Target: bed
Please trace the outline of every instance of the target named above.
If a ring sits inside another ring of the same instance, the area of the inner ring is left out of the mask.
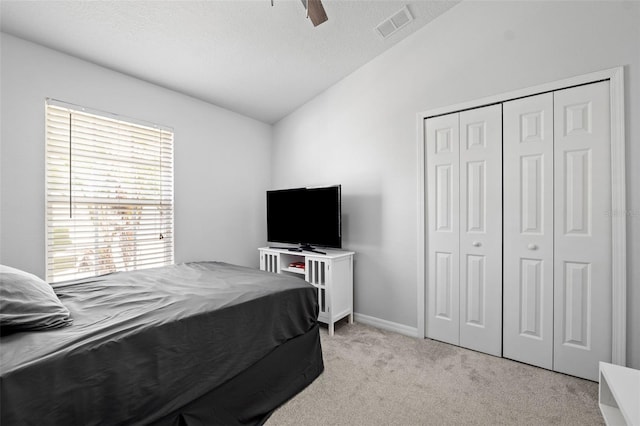
[[[204,425],[263,424],[275,409],[309,384],[324,371],[317,319],[317,293],[313,286],[298,278],[284,276],[219,262],[196,262],[130,272],[123,272],[52,285],[60,303],[58,317],[51,320],[39,331],[8,327],[4,311],[0,351],[1,394],[0,423],[4,425],[86,425],[109,424]]]

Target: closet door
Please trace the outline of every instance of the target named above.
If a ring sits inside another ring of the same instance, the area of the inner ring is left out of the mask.
[[[503,281],[504,301],[503,356],[548,369],[553,368],[553,239],[554,235],[553,212],[553,93],[548,93],[503,103],[504,118],[503,153],[504,228]]]
[[[459,130],[459,114],[455,113],[425,120],[425,150],[427,169],[427,222],[428,290],[427,337],[458,345],[459,341]]]
[[[555,231],[554,240],[554,299],[554,370],[594,380],[598,380],[598,361],[611,361],[611,233],[611,196],[609,82],[605,81],[554,92]]]
[[[598,361],[611,361],[612,320],[611,197],[611,159],[609,81],[603,81],[460,112],[426,120],[425,135],[427,205],[428,307],[426,331],[428,337],[588,379],[598,380]]]
[[[502,105],[493,105],[462,112],[460,114],[460,346],[499,356],[502,354]]]

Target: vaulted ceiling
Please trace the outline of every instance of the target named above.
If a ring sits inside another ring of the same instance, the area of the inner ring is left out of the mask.
[[[0,23],[2,31],[164,87],[178,91],[267,123],[274,123],[332,85],[457,4],[460,0],[441,1],[323,0],[329,20],[315,28],[307,18],[304,6],[300,0],[273,0],[273,7],[271,0],[145,1],[52,1],[2,0],[0,4]],[[381,37],[375,27],[398,11],[405,5],[415,20],[385,39]]]

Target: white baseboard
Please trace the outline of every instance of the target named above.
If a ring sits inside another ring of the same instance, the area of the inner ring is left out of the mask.
[[[418,337],[418,332],[416,327],[412,327],[397,323],[362,314],[358,313],[354,313],[354,321],[371,326],[385,330],[405,335],[411,337]]]

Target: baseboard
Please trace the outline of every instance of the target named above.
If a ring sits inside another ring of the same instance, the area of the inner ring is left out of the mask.
[[[354,321],[371,326],[385,330],[394,332],[405,335],[411,337],[418,337],[418,331],[416,327],[412,327],[397,323],[362,314],[358,313],[354,313]]]

